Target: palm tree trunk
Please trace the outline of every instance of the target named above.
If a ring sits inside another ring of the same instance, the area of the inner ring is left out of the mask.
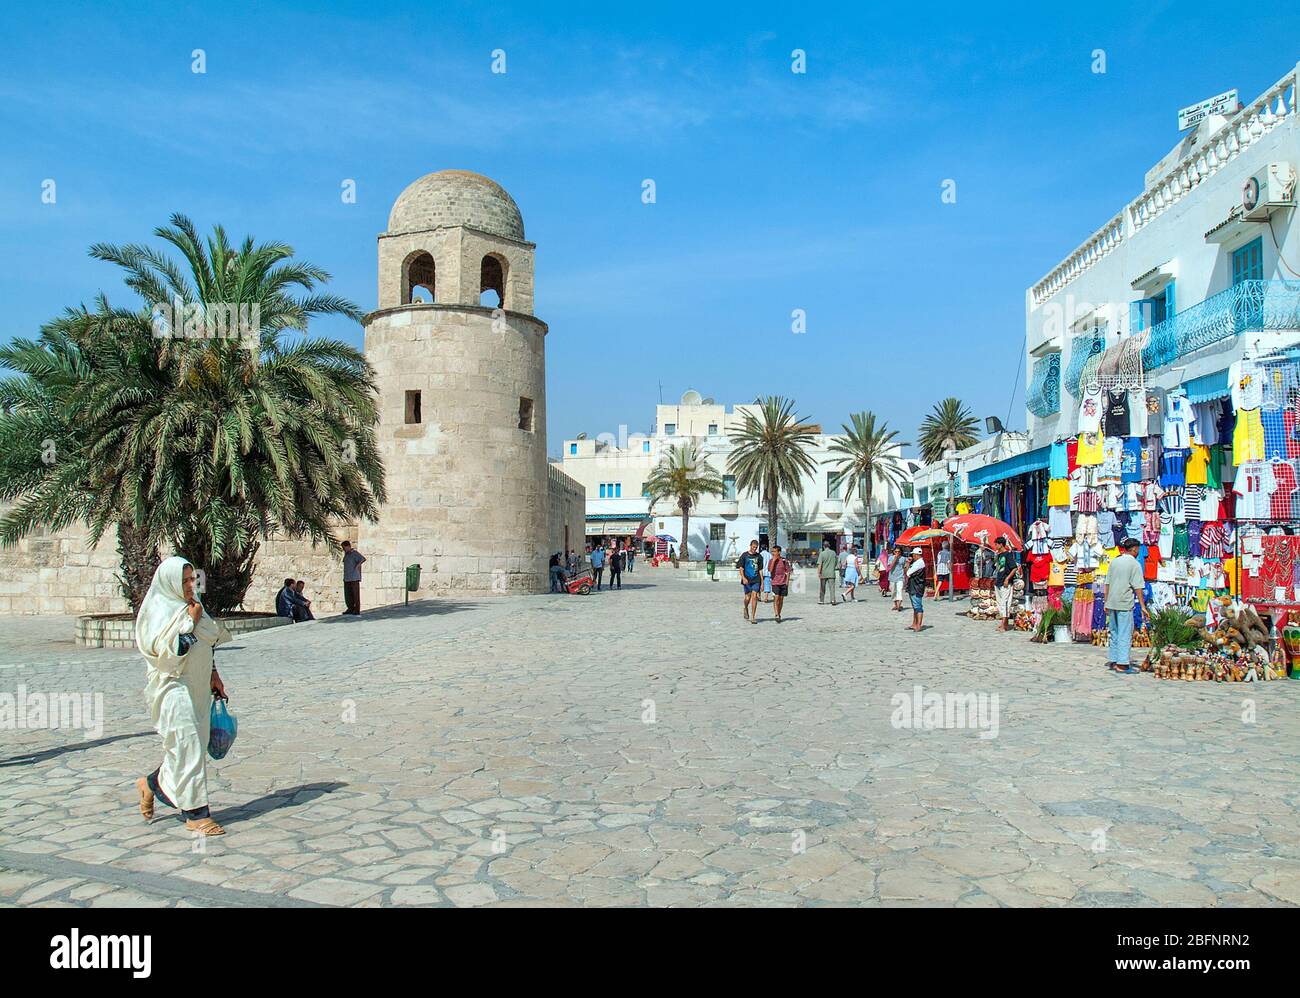
[[[778,507],[777,496],[775,486],[769,489],[768,502],[768,546],[769,550],[777,544],[777,521]]]
[[[679,555],[680,559],[689,563],[690,558],[689,553],[689,502],[683,502],[679,504],[682,517],[682,537],[680,538]]]
[[[147,529],[138,528],[130,521],[119,521],[118,526],[118,549],[121,574],[118,580],[122,594],[129,604],[133,614],[137,615],[160,562],[157,546],[151,543]]]
[[[864,487],[864,501],[865,505],[864,516],[864,554],[869,556],[874,535],[873,525],[871,515],[872,489],[872,470],[868,469]]]

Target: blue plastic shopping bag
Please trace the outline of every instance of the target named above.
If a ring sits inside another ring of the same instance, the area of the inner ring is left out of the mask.
[[[224,700],[215,697],[210,712],[210,733],[208,747],[208,755],[216,761],[225,757],[234,743],[237,733],[237,720],[228,710]]]

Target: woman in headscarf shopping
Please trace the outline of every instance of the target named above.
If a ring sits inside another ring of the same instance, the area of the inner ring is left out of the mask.
[[[136,781],[140,812],[147,822],[153,818],[155,799],[180,810],[189,830],[208,836],[224,834],[224,829],[210,817],[206,765],[212,697],[225,698],[225,688],[213,662],[213,648],[231,639],[226,629],[207,614],[195,593],[196,580],[194,567],[182,557],[169,557],[158,567],[136,620],[136,643],[148,666],[145,692],[153,722],[163,740],[164,758],[160,767]]]

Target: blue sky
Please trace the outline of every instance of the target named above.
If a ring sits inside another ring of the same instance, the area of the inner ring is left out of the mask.
[[[565,436],[648,429],[656,400],[675,401],[688,386],[728,403],[780,392],[829,429],[869,407],[913,441],[919,421],[938,398],[955,393],[980,417],[993,413],[1023,427],[1024,290],[1140,190],[1143,173],[1177,142],[1176,109],[1235,86],[1251,100],[1300,58],[1286,31],[1243,30],[1222,4],[1098,4],[1085,12],[982,5],[701,5],[371,4],[321,3],[115,5],[54,3],[8,12],[0,46],[0,303],[0,338],[34,334],[42,321],[101,290],[127,300],[114,269],[85,256],[93,241],[141,241],[174,210],[237,234],[283,240],[334,275],[332,291],[375,307],[376,240],[394,198],[411,179],[440,168],[469,168],[495,178],[515,196],[537,250],[537,313],[548,322],[548,415],[552,454]],[[313,331],[362,343],[359,326],[324,320]],[[807,310],[807,333],[791,333],[791,310]],[[790,72],[792,49],[807,51],[807,73]],[[506,50],[507,73],[490,73],[492,50]],[[342,180],[356,180],[357,204],[341,203]],[[205,49],[207,73],[191,73],[192,49]],[[56,180],[57,204],[41,203],[41,183]],[[641,203],[643,179],[656,181],[657,204]],[[1093,49],[1105,50],[1106,73],[1092,73]],[[956,181],[956,204],[940,200],[946,179]]]

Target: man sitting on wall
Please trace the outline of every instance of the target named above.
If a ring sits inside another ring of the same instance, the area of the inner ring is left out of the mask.
[[[304,593],[305,581],[300,579],[295,583],[293,590],[297,604],[294,616],[295,621],[309,621],[315,619],[311,609],[312,601],[306,598]]]
[[[295,579],[285,577],[282,589],[277,594],[275,602],[277,615],[292,620],[296,620],[294,610],[297,605],[296,594],[294,590]]]

